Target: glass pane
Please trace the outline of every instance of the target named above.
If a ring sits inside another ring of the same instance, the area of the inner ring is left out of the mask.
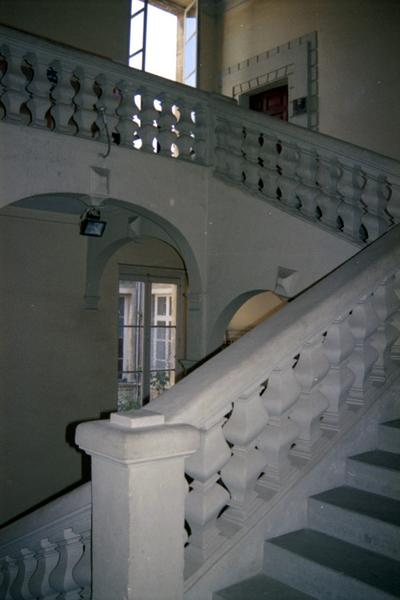
[[[120,311],[121,311],[121,298],[123,298],[124,306],[124,313],[121,317],[121,312],[120,313],[120,323],[122,318],[123,326],[144,326],[144,296],[145,286],[144,282],[125,280],[121,280],[119,284],[120,304]]]
[[[143,374],[139,372],[129,374],[129,381],[124,379],[126,379],[124,373],[123,381],[118,383],[118,410],[121,411],[129,410],[140,407],[142,403],[143,387]]]
[[[196,3],[189,8],[185,14],[185,41],[189,40],[190,37],[196,32],[197,26],[197,18]]]
[[[143,40],[144,18],[144,13],[142,12],[131,18],[130,41],[130,47],[129,54],[131,55],[142,49],[143,45]]]
[[[157,325],[174,326],[176,325],[176,309],[177,285],[170,283],[152,283],[151,286],[152,308],[151,326]]]
[[[139,52],[139,53],[129,59],[129,66],[137,69],[142,70],[143,58],[143,52]]]
[[[161,370],[174,369],[175,367],[175,353],[176,327],[161,327],[152,327],[151,332],[151,345],[150,368],[152,370],[156,370],[163,369]]]
[[[146,71],[172,80],[176,79],[177,28],[177,16],[164,10],[158,8],[150,4],[148,7],[147,28],[146,43]]]
[[[133,15],[140,10],[144,8],[144,0],[132,0],[131,3],[131,15]]]
[[[184,76],[186,77],[196,69],[196,54],[197,36],[193,36],[185,45],[184,60]]]
[[[194,87],[196,87],[196,72],[193,72],[190,76],[184,79],[184,83],[187,85]]]
[[[165,390],[171,387],[175,382],[175,371],[168,371],[158,370],[150,373],[150,399],[152,400],[156,398]]]

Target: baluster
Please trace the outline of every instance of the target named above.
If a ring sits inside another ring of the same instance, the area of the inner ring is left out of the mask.
[[[298,208],[300,203],[296,193],[298,182],[296,177],[297,165],[299,158],[299,153],[297,148],[286,141],[282,141],[281,144],[282,149],[278,155],[277,168],[280,175],[279,184],[280,196],[278,192],[279,200],[286,206],[290,208]]]
[[[50,92],[51,105],[45,116],[51,128],[58,132],[71,135],[75,135],[79,133],[79,125],[77,100],[79,97],[80,81],[74,74],[73,68],[67,64],[57,61],[53,61],[47,70],[47,77],[51,83]]]
[[[179,118],[176,126],[177,132],[177,139],[176,143],[179,151],[179,158],[191,159],[193,152],[193,133],[192,135],[193,123],[191,117],[191,110],[185,99],[179,98],[176,102]]]
[[[91,529],[83,533],[80,538],[83,549],[81,557],[73,568],[72,573],[74,580],[81,589],[80,596],[81,600],[90,600],[92,567],[91,556]]]
[[[362,218],[362,224],[365,228],[367,233],[368,242],[375,240],[391,226],[392,221],[386,210],[390,194],[390,189],[384,177],[382,176],[374,176],[370,174],[366,174],[366,184],[362,192],[361,199],[367,211]]]
[[[208,146],[207,142],[208,134],[207,115],[202,104],[197,104],[192,114],[192,118],[194,129],[194,154],[192,157],[198,164],[206,164],[207,145]]]
[[[379,322],[377,330],[371,339],[371,343],[378,353],[378,357],[373,366],[371,373],[371,379],[377,381],[384,381],[393,368],[393,364],[390,359],[391,349],[393,344],[397,338],[397,332],[391,321],[391,317],[397,312],[399,305],[399,300],[394,291],[395,281],[394,274],[386,279],[375,291],[372,297],[372,303]]]
[[[262,386],[258,386],[256,390],[239,397],[234,403],[232,415],[223,430],[225,437],[233,446],[232,450],[233,454],[221,471],[222,479],[231,494],[228,510],[223,515],[227,520],[242,524],[263,502],[254,490],[258,478],[263,471],[266,462],[264,454],[256,448],[257,438],[268,422],[268,415],[264,407],[260,395]]]
[[[337,184],[340,172],[339,164],[331,159],[327,158],[319,157],[318,166],[317,180],[320,188],[320,192],[316,198],[316,204],[321,213],[320,219],[322,223],[337,230],[338,227],[338,208],[341,202],[341,199],[337,191]]]
[[[73,99],[77,109],[74,115],[74,119],[78,126],[78,135],[81,137],[94,138],[95,124],[97,118],[97,114],[95,108],[97,100],[97,97],[94,90],[94,85],[95,77],[94,77],[86,71],[79,67],[77,67],[73,73],[79,82],[79,89]]]
[[[50,128],[47,116],[52,106],[51,94],[51,90],[54,85],[50,80],[47,73],[49,68],[47,64],[40,62],[35,54],[31,53],[26,57],[32,70],[32,79],[28,88],[32,98],[29,102],[29,108],[32,120],[31,124],[37,127],[46,128]]]
[[[299,360],[294,370],[295,376],[301,388],[301,394],[288,415],[298,424],[300,430],[296,445],[292,452],[295,455],[309,459],[317,446],[321,441],[321,433],[320,420],[323,412],[328,408],[328,399],[320,391],[320,384],[329,369],[329,363],[322,349],[323,335],[318,335],[304,345],[300,354]]]
[[[300,205],[299,210],[303,215],[312,219],[316,219],[317,213],[317,204],[316,200],[319,193],[319,190],[316,185],[317,157],[315,151],[304,148],[301,148],[300,157],[297,165],[296,174],[300,178],[300,182],[297,186],[296,190],[296,194],[300,201]]]
[[[342,202],[339,204],[338,211],[339,222],[338,226],[346,234],[356,241],[360,241],[360,231],[362,216],[364,212],[363,206],[361,200],[361,194],[365,181],[359,168],[352,165],[345,165],[341,164],[341,174],[338,183],[337,188],[342,198]]]
[[[79,535],[76,534],[69,528],[64,530],[63,539],[57,541],[57,547],[59,554],[59,560],[56,567],[50,575],[49,580],[50,584],[61,596],[65,600],[80,600],[80,587],[74,579],[73,574],[73,569],[80,559],[83,551],[83,546]]]
[[[258,482],[259,486],[274,490],[278,490],[290,480],[297,472],[290,460],[289,451],[299,434],[299,426],[287,416],[290,408],[295,404],[301,389],[294,375],[293,367],[294,359],[286,359],[278,368],[273,370],[268,380],[267,387],[262,397],[266,409],[269,415],[269,422],[259,437],[259,447],[265,455],[266,463],[264,473]]]
[[[277,196],[278,178],[280,177],[277,171],[277,159],[278,155],[277,148],[277,138],[273,136],[268,136],[264,134],[260,134],[259,139],[259,157],[260,167],[259,171],[262,184],[262,193],[268,197],[276,200]]]
[[[172,101],[166,93],[161,93],[159,97],[161,104],[161,111],[158,116],[159,131],[158,136],[158,141],[160,148],[160,154],[171,157],[172,144],[176,142],[176,135],[173,130],[173,129],[176,124],[176,119],[172,111]]]
[[[0,589],[1,596],[0,597],[3,600],[13,600],[13,596],[11,594],[11,588],[16,577],[18,573],[18,566],[16,560],[8,556],[6,556],[2,561],[2,567],[3,577]]]
[[[390,195],[387,203],[386,210],[389,215],[392,222],[395,223],[400,223],[400,177],[396,177],[395,175],[390,175],[390,182],[386,182],[390,191]]]
[[[215,169],[217,173],[223,175],[227,175],[229,171],[228,160],[228,132],[229,126],[227,122],[219,118],[218,118],[216,122],[215,133],[216,142],[215,149]]]
[[[242,168],[243,159],[242,146],[244,133],[242,125],[237,120],[227,122],[227,132],[226,134],[228,154],[226,158],[228,175],[232,182],[239,184],[243,183],[243,172]]]
[[[218,515],[222,509],[229,501],[229,493],[218,482],[220,477],[219,472],[230,458],[231,452],[222,431],[223,415],[218,415],[207,425],[207,429],[201,429],[200,449],[186,461],[186,473],[195,480],[190,484],[192,489],[186,499],[186,517],[191,529],[190,544],[186,551],[196,560],[203,560],[209,556],[221,542],[221,536],[216,523]]]
[[[56,591],[51,587],[49,579],[59,560],[59,554],[57,550],[57,545],[52,543],[46,538],[40,541],[39,547],[36,551],[37,567],[30,580],[29,586],[33,597],[36,598],[46,598],[46,600],[54,600],[58,595]]]
[[[22,548],[20,551],[20,557],[16,558],[18,570],[17,574],[10,589],[11,596],[20,600],[30,600],[35,599],[29,588],[29,583],[30,579],[37,567],[37,560],[34,553],[30,550],[26,548]]]
[[[120,102],[117,109],[118,121],[118,132],[120,135],[120,144],[123,146],[132,147],[138,127],[138,119],[137,114],[138,110],[134,98],[135,93],[133,88],[125,81],[121,81],[116,84],[116,87],[120,96]]]
[[[154,147],[155,141],[158,131],[154,123],[158,120],[158,113],[154,107],[154,95],[147,87],[143,87],[137,91],[141,98],[140,105],[139,120],[140,118],[140,125],[138,133],[142,141],[141,149],[150,152],[155,152]]]
[[[350,389],[354,382],[355,376],[352,370],[347,367],[347,360],[353,351],[355,346],[355,341],[350,329],[348,315],[335,320],[328,330],[323,346],[323,350],[329,361],[330,365],[330,369],[327,375],[322,382],[320,389],[322,393],[329,401],[329,406],[323,415],[323,419],[321,424],[322,428],[327,429],[339,430],[346,417],[346,413],[348,409],[346,402]]]
[[[373,308],[371,300],[371,296],[366,296],[355,306],[349,318],[349,322],[353,336],[355,339],[355,348],[349,359],[348,366],[355,374],[355,379],[351,388],[347,402],[356,405],[363,404],[368,385],[367,379],[372,367],[378,356],[376,349],[372,347],[370,337],[376,331],[378,324],[377,316]]]
[[[23,107],[26,106],[30,99],[30,94],[27,88],[29,81],[23,71],[24,60],[25,50],[13,48],[12,54],[6,46],[2,46],[2,55],[7,63],[7,68],[2,79],[2,85],[5,90],[2,96],[2,102],[5,109],[5,119],[10,122],[17,123],[25,122],[25,124],[29,124],[30,118],[27,114],[27,109]]]
[[[252,191],[257,191],[259,188],[260,172],[258,160],[259,152],[259,140],[258,142],[259,135],[256,131],[247,127],[244,131],[244,139],[242,147],[242,171],[244,174],[244,183],[247,188]]]
[[[118,95],[114,90],[113,85],[105,75],[101,74],[96,77],[94,84],[94,91],[97,98],[95,106],[95,109],[97,113],[97,118],[95,122],[97,130],[97,136],[105,143],[107,143],[107,135],[105,125],[107,126],[109,138],[111,143],[113,139],[113,133],[115,136],[118,119],[116,112],[120,99]]]

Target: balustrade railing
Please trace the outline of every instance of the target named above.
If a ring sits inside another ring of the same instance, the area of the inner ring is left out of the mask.
[[[216,175],[294,214],[313,221],[359,243],[373,241],[400,219],[400,166],[399,162],[341,141],[238,107],[232,99],[207,93],[136,70],[111,61],[0,26],[0,119],[5,122],[21,124],[102,142],[106,147],[100,154],[106,158],[112,145],[212,166]]]
[[[83,600],[91,598],[91,521],[92,505],[90,484],[86,484],[48,504],[29,515],[2,529],[0,533],[0,599],[5,600],[24,599],[24,600],[64,598],[70,600]]]

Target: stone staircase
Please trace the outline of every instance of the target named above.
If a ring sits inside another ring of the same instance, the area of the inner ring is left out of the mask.
[[[400,418],[379,425],[378,449],[351,456],[347,460],[345,485],[314,495],[308,499],[308,522],[306,527],[265,541],[263,573],[224,589],[214,595],[214,600],[255,600],[270,599],[289,600],[305,600],[309,598],[344,600],[376,600],[400,598]]]

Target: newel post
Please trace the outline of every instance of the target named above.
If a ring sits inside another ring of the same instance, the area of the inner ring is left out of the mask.
[[[78,426],[76,436],[77,445],[92,456],[92,500],[93,504],[92,529],[93,577],[92,600],[109,600],[113,598],[128,600],[177,600],[183,598],[184,502],[186,493],[184,475],[184,458],[196,451],[199,444],[199,432],[189,425],[165,425],[163,416],[144,410],[122,414],[114,413],[109,420],[84,423]]]

